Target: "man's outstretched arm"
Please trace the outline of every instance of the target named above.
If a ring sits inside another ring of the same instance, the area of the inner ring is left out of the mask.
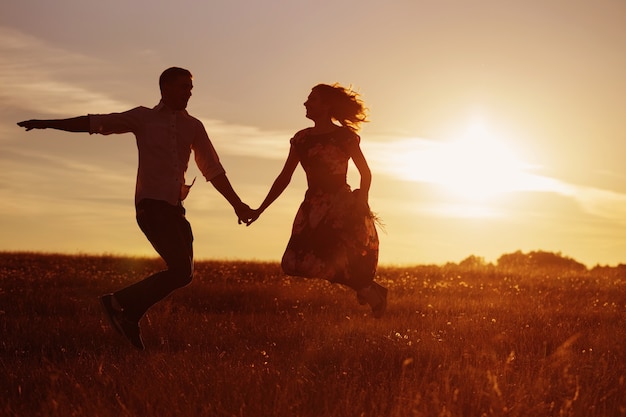
[[[89,132],[90,128],[89,116],[85,116],[63,119],[48,119],[40,120],[36,119],[18,122],[18,126],[25,128],[28,131],[34,129],[45,129],[49,128],[54,129],[72,132]]]

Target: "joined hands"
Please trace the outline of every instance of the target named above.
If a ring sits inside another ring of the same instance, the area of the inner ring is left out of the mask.
[[[242,202],[239,206],[234,209],[238,218],[238,224],[246,224],[246,227],[250,225],[260,217],[261,211],[257,209],[252,209],[246,204]]]
[[[246,225],[247,226],[249,226],[259,218],[262,212],[258,209],[254,210],[251,210],[252,214],[252,216],[247,220]]]

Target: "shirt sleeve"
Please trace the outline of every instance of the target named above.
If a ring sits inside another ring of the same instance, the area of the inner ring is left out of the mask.
[[[131,132],[135,132],[139,124],[142,107],[138,107],[121,113],[99,114],[89,114],[90,134],[101,134],[105,135],[114,134],[119,134]]]
[[[208,182],[220,175],[225,173],[225,170],[220,162],[218,154],[214,148],[202,123],[199,120],[197,130],[192,147],[196,163],[200,171]]]

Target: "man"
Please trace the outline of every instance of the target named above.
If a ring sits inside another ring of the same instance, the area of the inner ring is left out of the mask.
[[[33,120],[18,122],[26,130],[51,128],[65,131],[97,133],[106,135],[132,132],[135,136],[139,154],[139,162],[135,194],[136,216],[138,225],[167,265],[167,269],[156,273],[134,284],[113,293],[99,297],[105,313],[114,329],[123,335],[138,349],[144,349],[139,322],[149,308],[175,290],[190,283],[193,275],[193,237],[190,224],[186,219],[182,201],[187,195],[191,186],[185,184],[185,175],[192,149],[196,163],[203,175],[232,206],[241,224],[247,221],[252,215],[250,207],[243,203],[233,189],[202,123],[185,111],[193,87],[192,74],[187,70],[173,66],[162,73],[159,80],[161,102],[152,109],[142,106],[120,113],[88,115],[65,119]]]

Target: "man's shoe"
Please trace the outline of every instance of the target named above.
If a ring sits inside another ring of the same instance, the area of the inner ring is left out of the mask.
[[[114,329],[129,340],[131,344],[140,350],[144,350],[145,348],[141,337],[139,325],[138,321],[131,320],[126,317],[123,310],[115,308],[114,303],[114,298],[113,294],[107,294],[100,297],[100,299],[105,315]]]

